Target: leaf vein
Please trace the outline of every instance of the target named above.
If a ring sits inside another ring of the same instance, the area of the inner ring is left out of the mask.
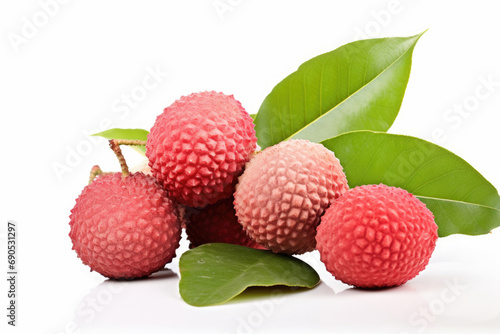
[[[357,93],[365,88],[390,69],[401,59],[402,59],[415,44],[416,42],[409,47],[387,67],[382,71],[374,78],[354,92],[348,96],[343,100],[336,105],[331,109],[320,116],[297,131],[286,138],[285,141],[295,136],[306,128],[310,127],[313,124],[319,122],[321,118],[338,108],[353,97]]]

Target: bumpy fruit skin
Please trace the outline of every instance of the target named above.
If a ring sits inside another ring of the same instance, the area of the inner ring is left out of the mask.
[[[199,246],[206,243],[227,243],[260,249],[264,248],[249,237],[238,222],[233,205],[233,198],[228,198],[208,206],[190,215],[186,225],[186,232],[192,248]]]
[[[218,200],[231,197],[234,191],[234,186],[246,163],[256,148],[256,137],[252,119],[238,101],[231,96],[215,92],[201,92],[182,97],[164,110],[163,114],[158,117],[148,136],[146,148],[146,152],[153,174],[163,185],[171,197],[180,203],[192,207],[200,207],[217,202]]]
[[[433,252],[438,237],[437,230],[433,215],[420,200],[405,190],[380,184],[363,186],[352,189],[335,201],[322,218],[316,238],[321,259],[329,272],[344,283],[363,288],[376,288],[397,286],[403,284],[414,277],[425,268]]]
[[[289,140],[267,148],[255,156],[247,165],[236,188],[234,204],[237,216],[244,229],[255,241],[276,253],[299,254],[314,250],[316,245],[315,237],[316,233],[316,228],[324,212],[336,198],[348,190],[346,178],[339,161],[333,153],[321,145],[304,140]]]
[[[151,176],[147,176],[141,173],[136,173],[123,178],[121,172],[110,175],[97,177],[91,184],[85,187],[71,212],[70,219],[71,230],[69,235],[73,243],[73,248],[84,264],[88,265],[91,269],[107,277],[118,279],[129,279],[143,277],[161,269],[175,257],[175,251],[179,245],[181,230],[176,207],[171,200],[167,198],[166,192]]]

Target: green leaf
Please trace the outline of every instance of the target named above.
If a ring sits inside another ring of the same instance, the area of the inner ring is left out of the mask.
[[[493,208],[477,204],[473,204],[464,202],[439,199],[417,196],[435,215],[439,228],[438,232],[441,237],[459,233],[460,234],[475,235],[486,234],[500,225],[500,210]]]
[[[250,114],[250,117],[255,121],[257,114]]]
[[[276,254],[270,251],[254,249],[237,245],[217,243],[203,245],[183,253],[180,259],[179,265],[181,278],[179,284],[180,294],[184,301],[193,306],[206,306],[224,303],[244,291],[248,286],[269,286],[280,285],[311,288],[319,284],[319,277],[315,270],[304,262],[292,256],[281,254]]]
[[[357,41],[340,47],[333,51],[318,56],[304,63],[293,73],[280,82],[263,101],[255,120],[258,143],[262,149],[288,139],[307,139],[314,142],[318,142],[346,132],[357,130],[368,130],[385,131],[389,129],[398,114],[410,74],[413,48],[422,34],[405,38],[381,38]]]
[[[141,129],[126,129],[114,128],[96,134],[92,134],[92,136],[98,136],[103,137],[107,139],[118,139],[137,140],[146,141],[149,133],[147,130]],[[133,149],[145,156],[146,148],[143,146],[132,146]]]
[[[412,193],[425,203],[435,216],[435,221],[439,227],[438,232],[441,237],[456,233],[472,235],[486,234],[494,228],[500,226],[500,197],[495,187],[468,163],[451,152],[439,146],[418,138],[407,136],[368,131],[355,131],[338,136],[322,142],[324,146],[333,151],[340,160],[346,174],[350,187],[368,184],[376,184],[381,183],[402,188]]]

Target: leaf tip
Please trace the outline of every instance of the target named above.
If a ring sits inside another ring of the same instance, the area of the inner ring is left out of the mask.
[[[429,30],[429,28],[426,29],[422,32],[414,36],[417,37],[417,40]]]

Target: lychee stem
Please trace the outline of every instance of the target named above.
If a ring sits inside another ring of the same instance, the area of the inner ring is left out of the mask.
[[[122,176],[125,177],[130,175],[130,172],[125,159],[121,150],[120,145],[140,146],[144,146],[146,145],[146,141],[134,140],[116,139],[112,139],[108,141],[111,148],[116,155],[119,161],[121,168],[122,172]]]
[[[118,139],[111,139],[113,140],[119,145],[139,146],[145,146],[147,142],[146,141],[136,140]]]
[[[123,177],[130,175],[129,169],[126,163],[126,161],[122,153],[121,149],[119,145],[120,145],[116,139],[112,139],[108,142],[111,148],[117,157],[119,161],[121,168]]]
[[[99,175],[105,176],[106,175],[113,174],[108,172],[103,172],[99,166],[97,165],[93,166],[90,173],[89,182],[87,183],[91,184],[95,178]]]

